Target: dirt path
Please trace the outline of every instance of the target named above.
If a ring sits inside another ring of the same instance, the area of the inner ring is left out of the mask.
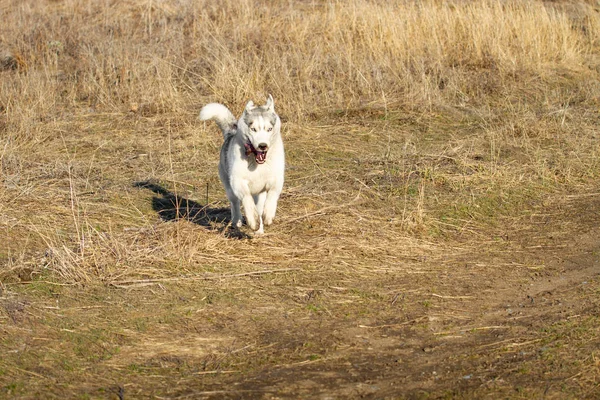
[[[145,285],[123,288],[92,287],[82,290],[65,286],[46,286],[41,283],[23,286],[8,286],[2,296],[2,347],[13,362],[0,378],[5,380],[4,393],[52,396],[66,393],[102,398],[375,398],[493,398],[504,397],[567,398],[597,397],[600,393],[598,381],[600,335],[598,316],[600,312],[600,202],[594,196],[551,206],[543,216],[533,215],[526,231],[511,230],[511,223],[497,233],[503,240],[481,246],[478,252],[457,252],[441,258],[416,257],[412,263],[395,268],[382,265],[369,274],[335,269],[241,276],[230,282],[216,280]],[[460,236],[454,246],[460,249]]]
[[[599,203],[587,201],[565,204],[553,218],[542,218],[531,232],[515,234],[509,251],[492,250],[463,259],[449,260],[427,279],[435,281],[440,293],[457,286],[470,287],[470,294],[432,294],[428,300],[420,296],[411,299],[408,291],[386,300],[389,309],[385,312],[366,312],[362,318],[348,320],[333,317],[338,314],[332,305],[329,312],[312,319],[290,317],[286,320],[275,318],[270,325],[279,328],[265,331],[255,356],[259,358],[278,352],[272,346],[284,352],[301,344],[313,346],[316,356],[299,362],[273,364],[239,375],[219,374],[203,381],[202,389],[182,388],[171,390],[169,396],[224,398],[409,398],[493,398],[506,397],[565,398],[597,397],[600,391],[596,378],[599,364],[597,356],[600,335],[597,326],[600,304],[597,294],[600,289]],[[393,278],[368,284],[394,286]],[[404,302],[403,310],[393,307]]]

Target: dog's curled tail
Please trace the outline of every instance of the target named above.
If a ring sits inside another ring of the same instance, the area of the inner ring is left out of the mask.
[[[224,137],[226,137],[230,134],[235,133],[237,126],[237,121],[234,116],[227,107],[221,104],[217,103],[211,103],[206,105],[201,109],[200,113],[199,118],[204,121],[209,120],[215,120],[222,132]]]

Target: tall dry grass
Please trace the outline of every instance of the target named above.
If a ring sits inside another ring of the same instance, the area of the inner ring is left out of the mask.
[[[281,206],[291,220],[336,209],[351,187],[367,199],[372,225],[353,226],[351,233],[378,232],[390,209],[401,222],[388,230],[389,240],[437,222],[427,210],[456,201],[477,203],[494,184],[504,193],[522,187],[524,181],[569,182],[597,176],[598,154],[588,125],[573,124],[575,118],[594,118],[593,109],[599,105],[598,68],[600,15],[588,3],[525,1],[348,1],[289,2],[285,1],[167,1],[141,0],[92,2],[75,0],[2,2],[4,26],[0,29],[0,44],[20,59],[16,69],[0,72],[0,221],[4,226],[3,238],[21,238],[20,244],[1,252],[12,261],[36,243],[51,250],[43,263],[66,280],[116,279],[133,272],[146,276],[169,266],[228,265],[231,249],[221,237],[207,239],[208,247],[186,241],[189,226],[153,226],[152,211],[142,210],[126,186],[136,179],[151,177],[173,182],[203,180],[219,187],[208,154],[217,154],[218,140],[194,121],[201,104],[219,100],[237,111],[250,97],[257,101],[271,92],[289,129],[291,171],[288,203]],[[288,249],[294,242],[277,243],[283,261],[298,253],[311,263],[330,257],[330,249],[312,250],[319,240],[309,233],[297,253]],[[322,148],[310,160],[301,149]],[[351,155],[364,163],[338,165]],[[246,254],[255,250],[248,242],[238,250]],[[164,249],[162,256],[147,256],[156,248]],[[261,259],[252,258],[246,265],[250,268]],[[370,134],[360,130],[373,123]]]
[[[152,103],[161,110],[181,112],[209,99],[216,99],[232,104],[242,104],[249,98],[272,92],[286,113],[301,118],[317,109],[347,108],[375,101],[418,105],[456,103],[473,96],[469,72],[491,72],[499,85],[511,82],[521,75],[547,77],[562,71],[585,71],[598,45],[598,14],[584,5],[568,8],[540,2],[519,1],[447,2],[379,2],[367,1],[295,3],[281,2],[204,2],[172,1],[87,2],[67,0],[59,2],[24,2],[4,7],[7,21],[3,42],[23,57],[28,67],[28,74],[17,81],[3,79],[3,103],[10,103],[11,120],[21,121],[26,112],[44,115],[59,102],[70,107],[85,105],[120,111],[134,103]],[[40,102],[32,111],[30,97],[18,102],[10,93],[29,94]]]

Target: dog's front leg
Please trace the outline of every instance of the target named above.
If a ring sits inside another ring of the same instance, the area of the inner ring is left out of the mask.
[[[255,232],[258,234],[263,234],[264,232],[263,217],[263,212],[266,199],[266,195],[267,193],[263,191],[257,195],[253,196],[255,204],[256,204],[257,212],[259,220],[259,227],[257,231]]]
[[[257,209],[247,180],[246,179],[231,179],[231,193],[238,199],[238,205],[241,199],[241,204],[243,208],[247,223],[250,228],[255,231],[259,228],[258,223],[259,218]]]
[[[263,221],[266,226],[271,225],[275,217],[277,207],[278,199],[280,195],[281,191],[279,190],[273,189],[268,191],[266,197],[263,214]]]
[[[256,205],[255,204],[253,196],[247,193],[242,199],[242,203],[246,217],[247,223],[251,229],[255,231],[259,229],[259,225],[258,223],[259,217]]]

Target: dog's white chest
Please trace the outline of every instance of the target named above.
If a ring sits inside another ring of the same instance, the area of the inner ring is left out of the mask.
[[[261,192],[270,190],[274,184],[274,177],[268,165],[261,165],[252,171],[248,171],[248,185],[252,194],[257,194]]]

